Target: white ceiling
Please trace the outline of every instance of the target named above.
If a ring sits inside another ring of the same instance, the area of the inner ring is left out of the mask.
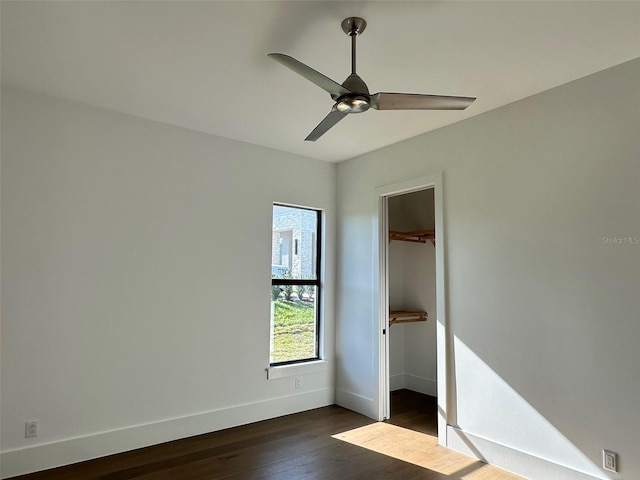
[[[319,1],[131,2],[1,2],[1,71],[3,84],[57,96],[187,128],[333,162],[341,161],[495,108],[640,56],[640,2],[591,1],[431,2],[376,1],[358,2]],[[302,140],[329,111],[333,102],[327,93],[266,56],[270,52],[286,53],[341,83],[350,72],[350,44],[339,23],[348,16],[363,16],[369,25],[358,41],[358,72],[372,90],[474,96],[479,99],[465,111],[371,111],[358,115],[350,115],[315,143]]]

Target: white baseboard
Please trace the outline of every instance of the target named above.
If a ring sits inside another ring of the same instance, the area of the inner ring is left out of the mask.
[[[391,375],[389,380],[390,382],[390,390],[393,391],[401,389],[408,389],[417,392],[432,396],[437,396],[437,381],[418,376],[405,373],[400,374]]]
[[[547,480],[551,479],[574,480],[601,480],[610,479],[604,473],[594,472],[597,476],[572,469],[567,467],[506,446],[463,431],[458,428],[447,425],[447,447],[469,456],[483,461],[502,469],[531,480]]]
[[[334,388],[328,388],[309,392],[255,402],[147,424],[134,426],[17,449],[4,451],[0,454],[1,478],[6,478],[74,463],[170,441],[303,411],[334,404]]]
[[[344,408],[357,412],[370,418],[378,420],[378,414],[377,407],[373,399],[342,389],[336,389],[336,404]]]
[[[405,374],[406,380],[406,388],[413,391],[432,396],[437,396],[437,381],[409,374]]]
[[[405,374],[398,374],[390,375],[389,380],[389,385],[390,391],[394,391],[403,389],[407,388],[406,383]]]

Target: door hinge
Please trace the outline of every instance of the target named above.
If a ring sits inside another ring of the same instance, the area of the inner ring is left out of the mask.
[[[386,329],[383,329],[382,334],[385,335],[386,335]]]

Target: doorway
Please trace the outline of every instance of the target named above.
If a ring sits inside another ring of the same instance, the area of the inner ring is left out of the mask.
[[[437,418],[438,443],[446,446],[446,425],[455,423],[452,419],[453,408],[449,404],[450,395],[447,374],[448,347],[445,308],[442,187],[442,176],[438,174],[378,188],[376,192],[378,208],[379,302],[380,324],[380,376],[379,380],[380,418],[393,420],[392,392],[400,392],[400,402],[425,400],[425,408],[433,411]]]
[[[388,226],[387,263],[389,310],[389,372],[389,420],[395,424],[404,424],[403,417],[407,411],[414,421],[405,425],[437,436],[437,351],[436,326],[433,319],[437,318],[436,296],[435,245],[435,212],[433,187],[421,190],[390,196],[387,203]]]

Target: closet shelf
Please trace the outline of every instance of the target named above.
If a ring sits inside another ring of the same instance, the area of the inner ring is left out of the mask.
[[[428,239],[435,246],[435,230],[421,230],[406,232],[389,230],[389,240],[396,240],[412,242],[421,243],[425,243]]]
[[[389,314],[389,325],[401,323],[407,323],[414,322],[427,321],[427,313],[422,311],[391,311]]]

